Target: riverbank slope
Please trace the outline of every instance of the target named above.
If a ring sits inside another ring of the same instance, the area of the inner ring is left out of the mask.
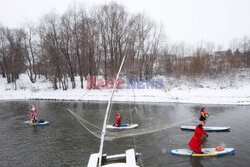
[[[250,104],[250,70],[239,70],[235,72],[227,75],[222,75],[216,78],[210,78],[196,79],[188,77],[181,77],[177,78],[169,77],[156,77],[155,80],[161,79],[162,88],[161,86],[157,88],[152,86],[147,88],[146,82],[140,84],[136,82],[133,89],[128,84],[125,77],[122,85],[123,89],[116,90],[113,97],[113,101],[122,102],[168,102],[191,103],[218,104]],[[32,99],[51,100],[73,100],[96,101],[106,101],[109,99],[112,89],[87,89],[87,81],[84,82],[84,89],[80,89],[80,82],[79,77],[76,77],[76,84],[78,86],[74,89],[70,88],[66,91],[60,90],[54,90],[51,83],[42,77],[35,83],[31,83],[27,75],[23,73],[17,81],[17,89],[14,91],[14,84],[7,84],[6,78],[2,78],[0,74],[0,100]]]

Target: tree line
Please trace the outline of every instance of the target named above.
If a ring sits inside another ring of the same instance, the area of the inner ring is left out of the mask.
[[[179,46],[174,45],[170,48],[165,49],[159,57],[159,64],[158,69],[155,70],[156,73],[162,75],[173,76],[178,77],[183,75],[195,78],[210,76],[216,77],[219,74],[225,74],[239,68],[250,68],[250,38],[246,36],[241,39],[236,41],[236,40],[231,41],[230,48],[226,49],[227,50],[222,50],[220,45],[216,47],[213,43],[207,42],[200,42],[198,46],[192,51],[190,51],[191,48],[186,46],[183,43],[178,45]]]
[[[142,14],[133,15],[128,13],[124,7],[115,3],[110,4],[95,7],[91,10],[87,10],[82,7],[73,7],[60,16],[53,12],[46,15],[36,25],[27,23],[23,28],[13,29],[0,25],[0,70],[2,77],[6,78],[8,83],[15,83],[21,73],[27,73],[32,83],[35,83],[38,77],[43,76],[52,83],[54,89],[61,89],[66,90],[70,87],[75,88],[76,86],[75,76],[80,76],[81,88],[84,88],[83,82],[88,77],[92,77],[103,75],[106,81],[109,77],[114,77],[124,56],[128,56],[123,69],[132,76],[136,76],[139,79],[150,79],[154,76],[159,75],[175,76],[184,75],[195,76],[208,75],[212,75],[235,68],[250,67],[250,39],[246,37],[238,42],[234,42],[231,48],[226,51],[222,51],[218,46],[217,48],[211,43],[202,43],[194,50],[182,43],[176,44],[169,44],[165,42],[166,37],[160,26]]]

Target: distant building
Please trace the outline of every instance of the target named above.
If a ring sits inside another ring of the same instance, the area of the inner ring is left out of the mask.
[[[227,52],[228,51],[217,51],[213,52],[213,56],[215,57],[218,56],[226,56]]]

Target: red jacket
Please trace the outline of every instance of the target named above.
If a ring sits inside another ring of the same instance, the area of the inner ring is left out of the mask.
[[[33,120],[34,118],[34,114],[35,116],[36,121],[38,119],[37,112],[37,108],[35,106],[34,112],[32,108],[30,110],[30,119]]]
[[[190,141],[189,144],[190,148],[194,151],[198,153],[201,153],[202,135],[203,134],[205,134],[207,137],[208,135],[205,131],[203,127],[201,128],[198,127],[198,124],[195,129],[195,131],[194,135]]]
[[[125,119],[121,116],[116,116],[115,119],[115,126],[117,127],[119,123],[120,119]]]

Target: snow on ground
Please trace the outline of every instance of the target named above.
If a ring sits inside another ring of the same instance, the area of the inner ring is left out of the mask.
[[[236,70],[238,71],[216,78],[196,79],[192,79],[185,77],[178,78],[156,77],[157,78],[163,78],[163,88],[159,89],[139,89],[136,87],[133,89],[127,89],[126,80],[123,85],[123,89],[116,90],[113,97],[113,101],[136,102],[170,102],[191,103],[214,104],[250,104],[250,70]],[[42,77],[35,83],[31,83],[27,75],[23,73],[17,81],[17,90],[14,90],[14,84],[7,84],[6,78],[2,78],[0,74],[0,100],[32,99],[55,100],[73,100],[96,101],[109,101],[112,89],[102,89],[90,90],[86,89],[87,82],[84,83],[85,88],[81,90],[80,85],[79,77],[76,78],[77,82],[77,86],[74,90],[70,88],[66,91],[60,90],[54,90],[51,83]]]

